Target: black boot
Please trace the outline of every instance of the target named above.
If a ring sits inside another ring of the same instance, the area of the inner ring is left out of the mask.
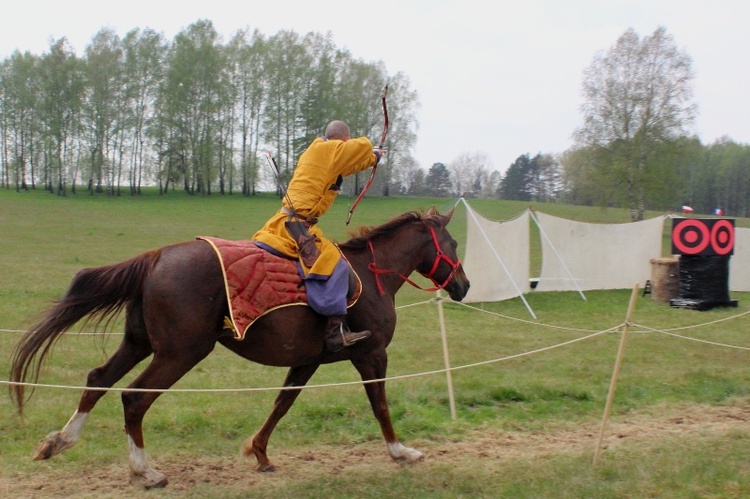
[[[344,316],[332,316],[328,318],[328,323],[326,327],[326,349],[330,352],[335,352],[367,338],[372,334],[368,329],[360,332],[350,332],[343,322]]]

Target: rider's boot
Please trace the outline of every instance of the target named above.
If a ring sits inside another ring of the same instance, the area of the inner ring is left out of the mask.
[[[368,329],[360,332],[354,332],[350,331],[343,322],[344,316],[332,316],[328,317],[328,323],[326,327],[326,349],[330,352],[335,352],[367,338],[372,334]]]

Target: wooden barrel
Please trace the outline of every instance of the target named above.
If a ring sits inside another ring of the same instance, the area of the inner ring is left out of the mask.
[[[673,299],[678,297],[680,285],[679,284],[679,258],[673,257],[667,258],[654,258],[650,260],[651,266],[651,295],[653,299],[664,302],[668,302]]]

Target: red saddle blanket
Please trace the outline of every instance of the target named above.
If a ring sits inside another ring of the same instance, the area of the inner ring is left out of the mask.
[[[230,241],[217,238],[201,236],[197,238],[208,242],[214,249],[221,263],[230,314],[224,324],[234,331],[236,339],[241,340],[252,323],[265,313],[282,306],[307,304],[306,290],[298,272],[297,263],[293,260],[277,256],[257,246],[251,241]]]
[[[277,256],[259,247],[252,240],[232,241],[206,236],[198,236],[197,239],[205,241],[210,244],[215,251],[221,264],[230,316],[225,319],[225,327],[233,331],[235,339],[242,340],[253,322],[268,312],[282,307],[296,305],[307,305],[306,289],[298,271],[297,261]],[[358,291],[350,301],[349,306],[356,302],[361,290],[361,284],[358,279]]]

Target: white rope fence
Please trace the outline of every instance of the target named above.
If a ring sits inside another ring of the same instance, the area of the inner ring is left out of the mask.
[[[64,385],[33,383],[23,383],[0,380],[0,384],[18,386],[79,390],[124,392],[199,393],[253,392],[325,388],[355,385],[362,385],[381,382],[415,378],[450,372],[482,366],[507,361],[548,351],[591,339],[606,333],[613,332],[625,324],[620,325],[582,337],[526,352],[454,367],[388,377],[364,381],[357,381],[310,385],[282,387],[228,388],[208,388],[204,389],[184,388],[156,389],[91,387],[71,385]]]
[[[638,328],[645,332],[658,333],[680,339],[708,344],[713,346],[743,350],[750,350],[750,347],[746,347],[688,337],[672,332],[677,330],[695,329],[718,323],[734,320],[750,314],[750,311],[700,324],[667,329],[654,328],[644,325],[625,322],[603,330],[594,330],[560,326],[527,320],[489,311],[470,305],[439,297],[401,306],[396,309],[402,309],[445,301],[453,304],[488,315],[520,323],[563,331],[589,333],[584,336],[559,343],[520,353],[463,365],[409,374],[391,376],[366,381],[360,380],[355,381],[320,384],[312,384],[301,386],[218,388],[185,388],[151,389],[120,387],[89,387],[77,385],[66,385],[35,383],[22,383],[0,380],[0,385],[22,386],[71,390],[79,390],[125,392],[197,393],[224,393],[316,389],[366,384],[409,379],[442,374],[494,364],[543,353],[595,338],[604,334],[615,332],[625,327]],[[70,335],[100,335],[95,332],[65,332]],[[21,330],[0,328],[0,332],[11,333],[25,333]],[[122,333],[106,333],[110,334],[124,334]]]
[[[647,331],[651,332],[660,333],[669,336],[690,341],[702,343],[714,346],[741,350],[750,351],[750,347],[746,347],[734,345],[718,342],[689,337],[670,332],[670,330],[664,330],[653,328],[648,327],[643,325],[639,325],[633,324],[633,325],[641,328]]]

